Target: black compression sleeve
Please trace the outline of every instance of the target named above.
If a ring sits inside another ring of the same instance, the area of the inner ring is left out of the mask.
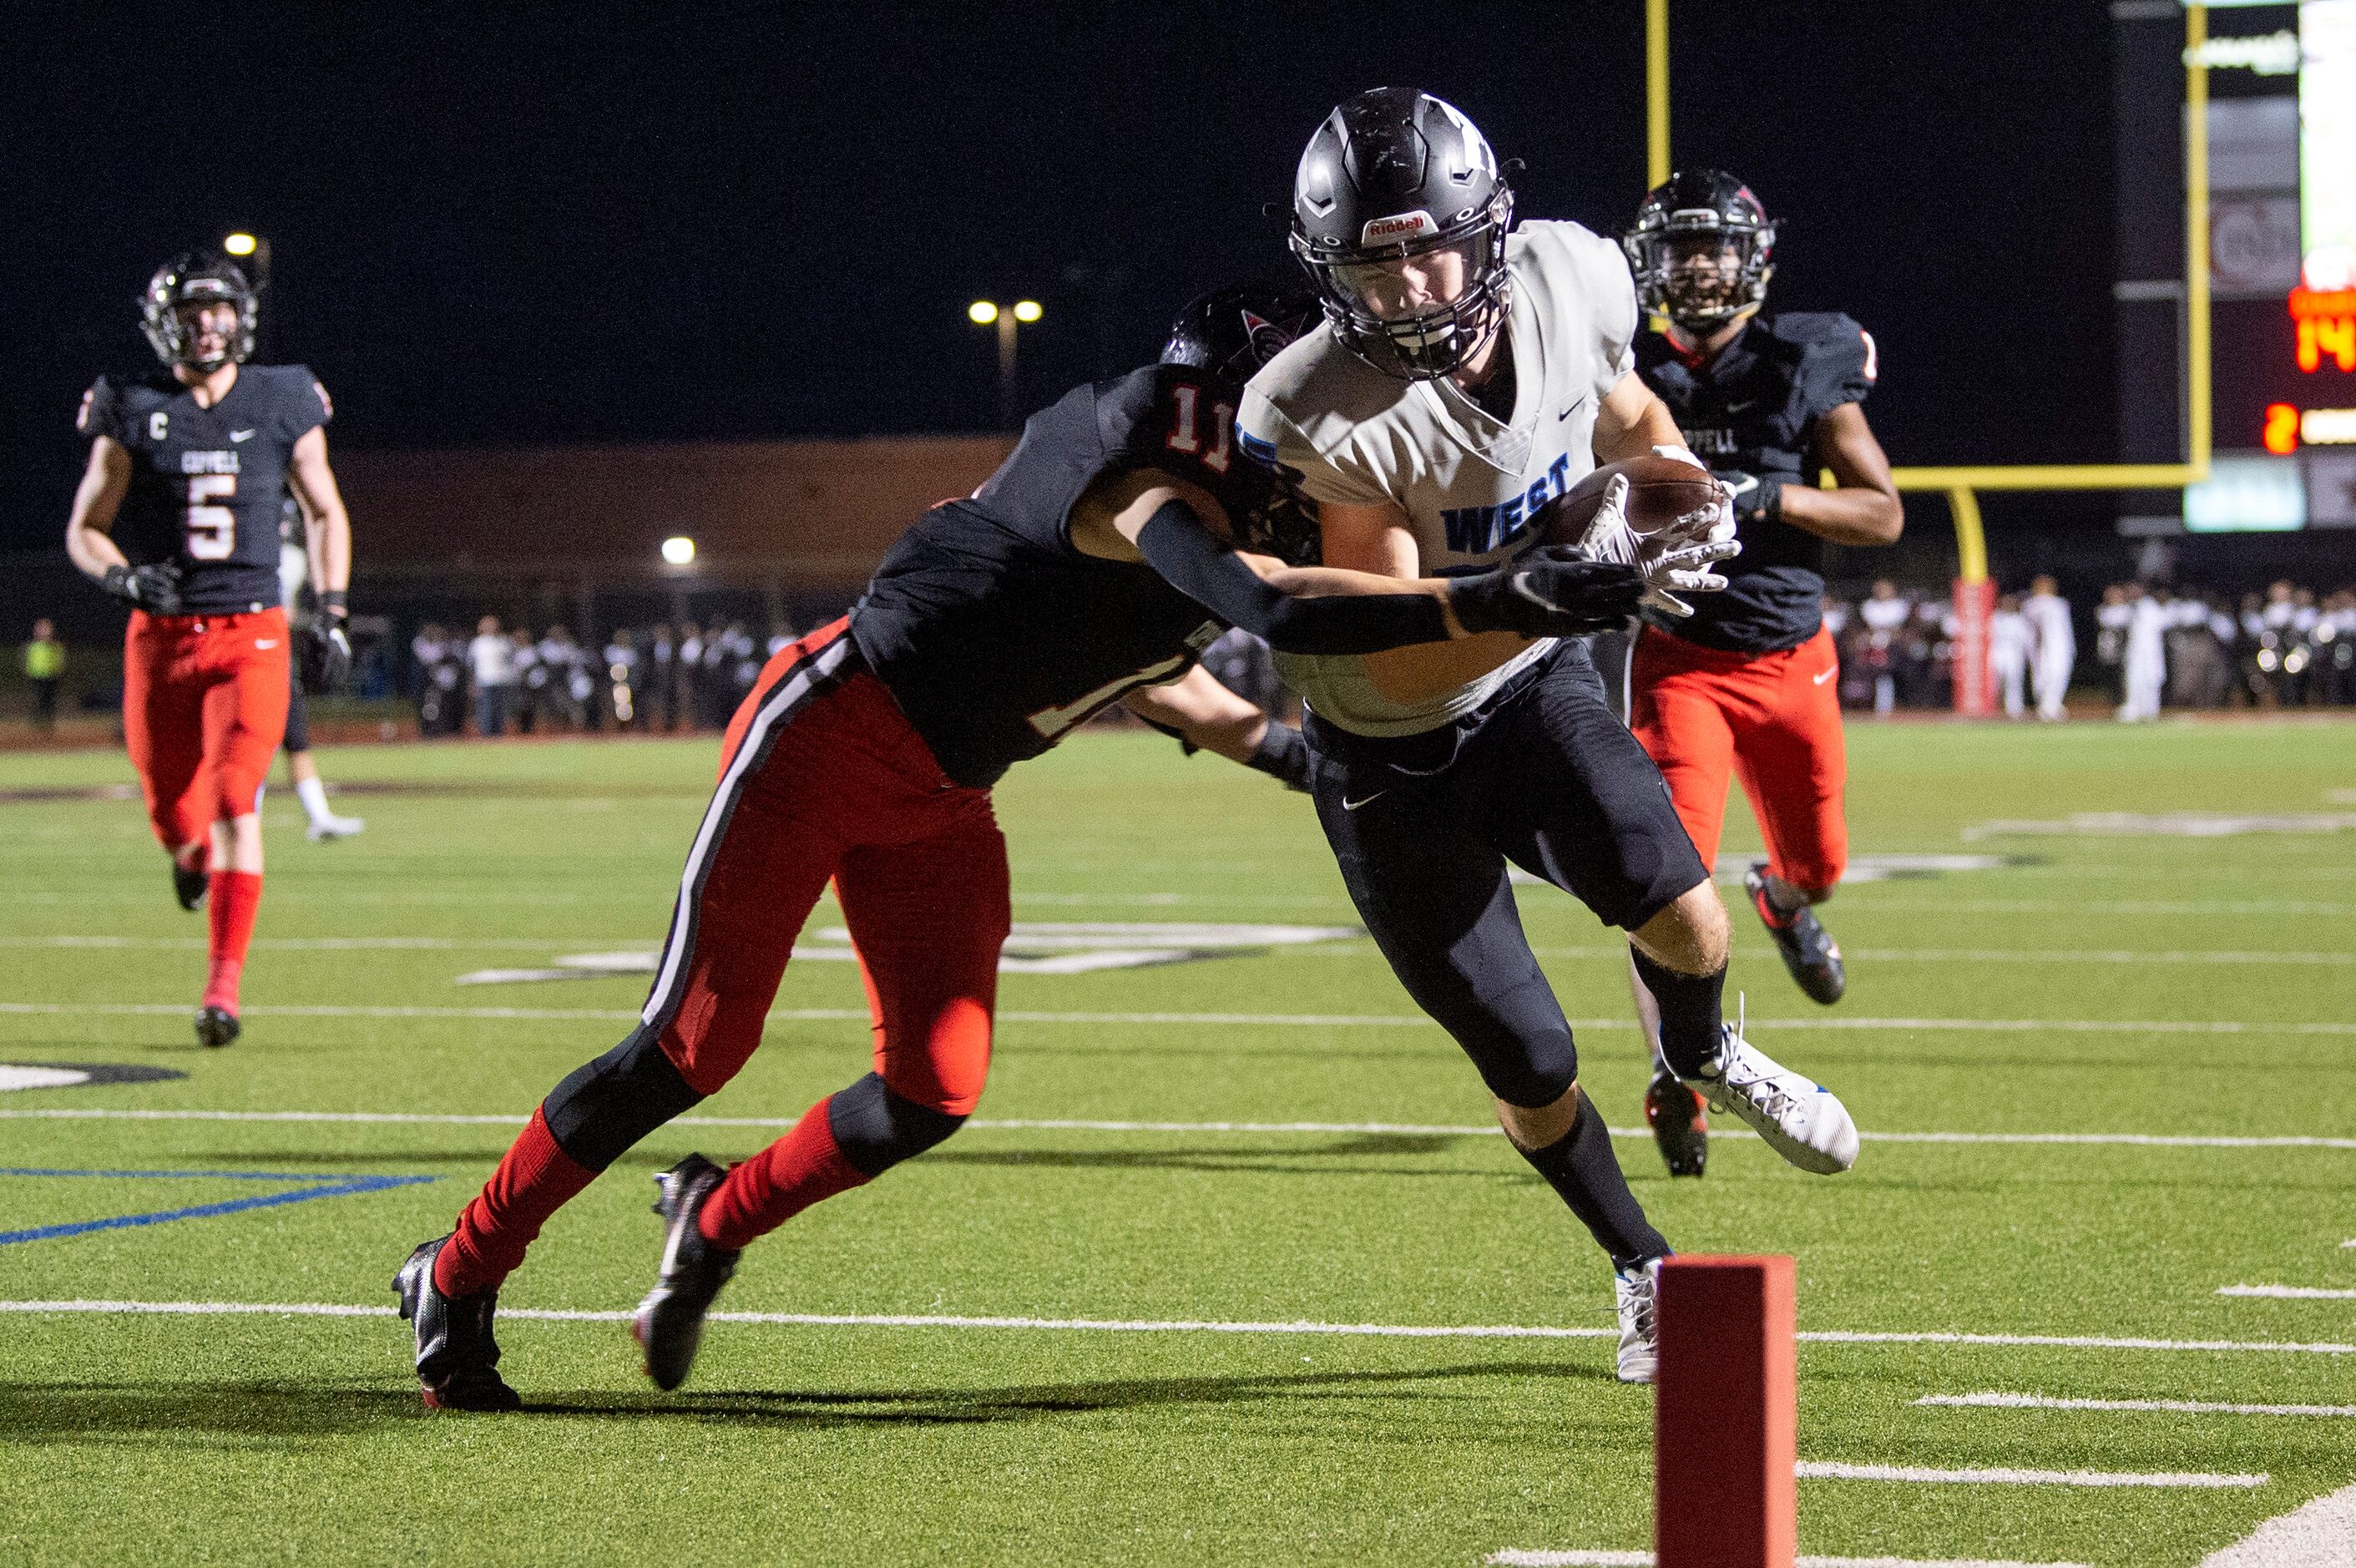
[[[1148,563],[1169,582],[1229,624],[1258,634],[1277,650],[1290,652],[1333,654],[1365,653],[1418,643],[1446,640],[1449,635],[1439,599],[1421,593],[1367,596],[1342,595],[1297,599],[1266,584],[1234,551],[1210,534],[1185,504],[1173,500],[1159,508],[1141,531],[1136,542]]]

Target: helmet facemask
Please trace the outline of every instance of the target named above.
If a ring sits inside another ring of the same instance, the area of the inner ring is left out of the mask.
[[[1408,381],[1436,380],[1452,373],[1480,354],[1505,319],[1510,295],[1504,245],[1512,213],[1511,191],[1500,184],[1489,203],[1441,227],[1422,212],[1369,222],[1365,228],[1374,236],[1393,223],[1409,231],[1399,242],[1371,242],[1347,248],[1317,243],[1296,226],[1290,244],[1314,283],[1325,316],[1344,345],[1378,371]]]
[[[1622,243],[1633,271],[1640,302],[1649,314],[1664,315],[1687,337],[1704,338],[1762,305],[1772,269],[1772,255],[1775,234],[1772,224],[1730,221],[1726,214],[1712,207],[1647,214]]]
[[[241,273],[231,265],[194,265],[177,260],[158,270],[141,297],[142,328],[154,351],[166,367],[185,368],[205,376],[229,364],[245,362],[254,350],[256,321],[255,299]],[[237,318],[220,354],[202,354],[195,329],[181,316],[185,306],[220,303],[232,306]]]

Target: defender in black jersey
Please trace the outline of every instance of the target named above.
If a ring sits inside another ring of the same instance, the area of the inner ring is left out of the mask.
[[[1645,308],[1667,317],[1667,330],[1638,340],[1636,371],[1671,409],[1691,448],[1734,489],[1741,553],[1723,566],[1727,590],[1697,600],[1692,617],[1670,622],[1649,613],[1630,654],[1629,725],[1659,767],[1704,864],[1715,862],[1730,774],[1740,777],[1768,846],[1768,858],[1744,878],[1751,901],[1804,993],[1828,1005],[1846,989],[1842,956],[1810,908],[1830,896],[1846,865],[1845,771],[1835,649],[1820,620],[1826,545],[1883,545],[1898,539],[1903,517],[1887,461],[1861,411],[1879,370],[1873,338],[1846,315],[1762,312],[1773,260],[1774,227],[1754,195],[1730,174],[1698,169],[1681,173],[1648,195],[1623,242]],[[1638,978],[1636,1000],[1655,1040],[1656,1070],[1645,1108],[1673,1174],[1700,1175],[1707,1148],[1699,1102],[1661,1063],[1651,999]],[[1831,473],[1833,489],[1814,482],[1820,469]]]
[[[101,377],[83,396],[76,429],[91,441],[89,463],[74,499],[65,543],[76,565],[132,607],[126,642],[123,728],[156,836],[172,858],[174,890],[185,908],[209,905],[210,966],[196,1028],[203,1045],[223,1046],[239,1034],[238,987],[262,886],[259,794],[286,724],[292,653],[279,575],[281,504],[291,489],[309,526],[312,580],[319,607],[305,635],[305,671],[316,679],[338,678],[349,654],[344,630],[349,556],[348,523],[326,454],[327,393],[305,368],[250,365],[256,302],[240,270],[221,260],[181,255],[155,272],[142,300],[142,327],[163,366],[148,373]]]
[[[637,1030],[556,1086],[449,1235],[418,1247],[396,1279],[428,1403],[469,1408],[512,1407],[490,1327],[497,1291],[549,1216],[646,1133],[723,1087],[755,1049],[800,924],[830,880],[860,953],[875,1021],[874,1071],[813,1106],[787,1137],[727,1173],[693,1155],[660,1177],[668,1231],[660,1277],[633,1321],[650,1377],[669,1390],[687,1376],[707,1309],[747,1243],[814,1202],[867,1180],[950,1135],[977,1105],[988,1067],[997,958],[1009,926],[1008,868],[988,789],[1012,764],[1047,750],[1098,709],[1153,685],[1196,680],[1200,651],[1228,625],[1245,625],[1284,649],[1365,651],[1499,628],[1588,630],[1638,602],[1639,575],[1555,551],[1463,578],[1411,582],[1286,564],[1290,502],[1272,478],[1235,452],[1236,356],[1256,366],[1298,310],[1281,295],[1227,293],[1182,319],[1180,362],[1076,389],[1030,421],[1014,453],[971,497],[933,509],[893,548],[851,615],[778,653],[729,726],[720,784],[690,852],[662,961]],[[1213,748],[1261,752],[1273,725],[1225,726],[1182,699],[1158,714]],[[1208,311],[1225,353],[1194,354],[1184,328]]]

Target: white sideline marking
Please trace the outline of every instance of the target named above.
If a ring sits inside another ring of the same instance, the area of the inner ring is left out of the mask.
[[[2356,1021],[2281,1022],[2080,1019],[1966,1019],[1905,1017],[1794,1017],[1750,1020],[1762,1029],[2039,1033],[2356,1036]],[[1158,1026],[1162,1025],[1322,1027],[1439,1027],[1421,1015],[1153,1012],[1078,1012],[1001,1010],[995,1015],[1000,1023]],[[594,1021],[637,1019],[636,1009],[608,1009],[398,1005],[260,1005],[245,1009],[245,1016]],[[178,1016],[190,1011],[185,1002],[145,1004],[85,1004],[0,1002],[0,1015],[37,1015]],[[868,1011],[850,1008],[779,1008],[767,1015],[772,1020],[870,1022]],[[1627,1016],[1569,1020],[1576,1029],[1633,1029]]]
[[[2159,1400],[2106,1400],[2055,1397],[2000,1392],[1979,1392],[1962,1395],[1928,1395],[1912,1402],[1916,1406],[2061,1410],[2102,1412],[2356,1418],[2356,1406],[2280,1404],[2253,1404]]]
[[[1648,1552],[1507,1550],[1490,1554],[1483,1562],[1496,1568],[1652,1568],[1655,1557]],[[1801,1555],[1794,1559],[1795,1568],[2086,1568],[2077,1563],[2028,1563],[2007,1560],[1961,1559],[1920,1560],[1888,1557],[1859,1558],[1834,1556]]]
[[[2301,1300],[2356,1300],[2356,1289],[2302,1287],[2284,1285],[2233,1284],[2218,1288],[2218,1295],[2235,1297]]]
[[[1283,1335],[1332,1335],[1418,1338],[1616,1338],[1617,1328],[1586,1326],[1355,1325],[1312,1322],[1264,1323],[1205,1320],[1128,1320],[931,1315],[809,1314],[723,1311],[707,1315],[712,1321],[784,1326],[970,1328],[1091,1332],[1184,1332]],[[1802,1342],[1834,1344],[1915,1344],[2176,1351],[2240,1351],[2356,1356],[2356,1345],[2255,1341],[2182,1341],[2102,1337],[2072,1337],[1929,1332],[1800,1331]],[[204,1316],[390,1316],[393,1307],[353,1305],[79,1300],[0,1301],[0,1313]],[[506,1318],[563,1322],[624,1322],[632,1315],[621,1310],[505,1308]]]
[[[2356,966],[2356,951],[2254,950],[2019,950],[1944,948],[1905,949],[1843,949],[1847,959],[1879,962],[1944,962],[2043,964],[2050,963]],[[1618,946],[1532,947],[1533,955],[1544,959],[1606,959],[1625,956],[1625,944]],[[1372,950],[1370,943],[1355,942],[1300,956],[1326,957],[1362,957]],[[797,949],[796,957],[805,956],[804,950]]]
[[[1800,1477],[1931,1484],[2051,1485],[2090,1487],[2248,1488],[2265,1486],[2270,1478],[2266,1473],[2103,1472],[2082,1470],[2050,1470],[2007,1467],[1948,1468],[1801,1461],[1794,1468]]]
[[[599,939],[577,937],[555,939],[378,936],[374,937],[255,938],[249,945],[255,950],[289,951],[502,950],[544,951],[597,944]],[[0,936],[0,949],[65,949],[200,950],[209,947],[208,938],[157,938],[99,935],[50,935],[47,936]],[[608,945],[618,946],[626,939],[617,939]]]
[[[1196,1122],[977,1117],[964,1124],[971,1131],[1041,1130],[1120,1133],[1274,1134],[1380,1134],[1426,1136],[1498,1136],[1497,1125],[1456,1125],[1355,1122]],[[2152,1147],[2251,1149],[2302,1147],[2356,1150],[2356,1139],[2303,1135],[2236,1136],[2029,1133],[1864,1132],[1864,1140],[1894,1144],[2029,1145],[2122,1145]],[[529,1115],[77,1107],[0,1110],[0,1119],[208,1121],[474,1125],[520,1125]],[[796,1124],[797,1117],[681,1117],[665,1124],[684,1127],[785,1128]],[[1652,1136],[1644,1127],[1608,1128],[1614,1137],[1640,1140]],[[1756,1136],[1747,1130],[1715,1130],[1713,1139],[1749,1139]]]
[[[2200,1568],[2344,1568],[2350,1559],[2350,1542],[2356,1540],[2356,1485],[2314,1499],[2292,1512],[2267,1520],[2249,1536],[2203,1559]]]

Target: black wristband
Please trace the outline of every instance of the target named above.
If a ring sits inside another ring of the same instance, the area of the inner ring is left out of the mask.
[[[1293,790],[1309,792],[1310,754],[1300,728],[1271,719],[1247,765],[1277,779]]]
[[[349,614],[348,590],[331,589],[317,594],[318,608],[322,613],[338,619],[348,618]]]

